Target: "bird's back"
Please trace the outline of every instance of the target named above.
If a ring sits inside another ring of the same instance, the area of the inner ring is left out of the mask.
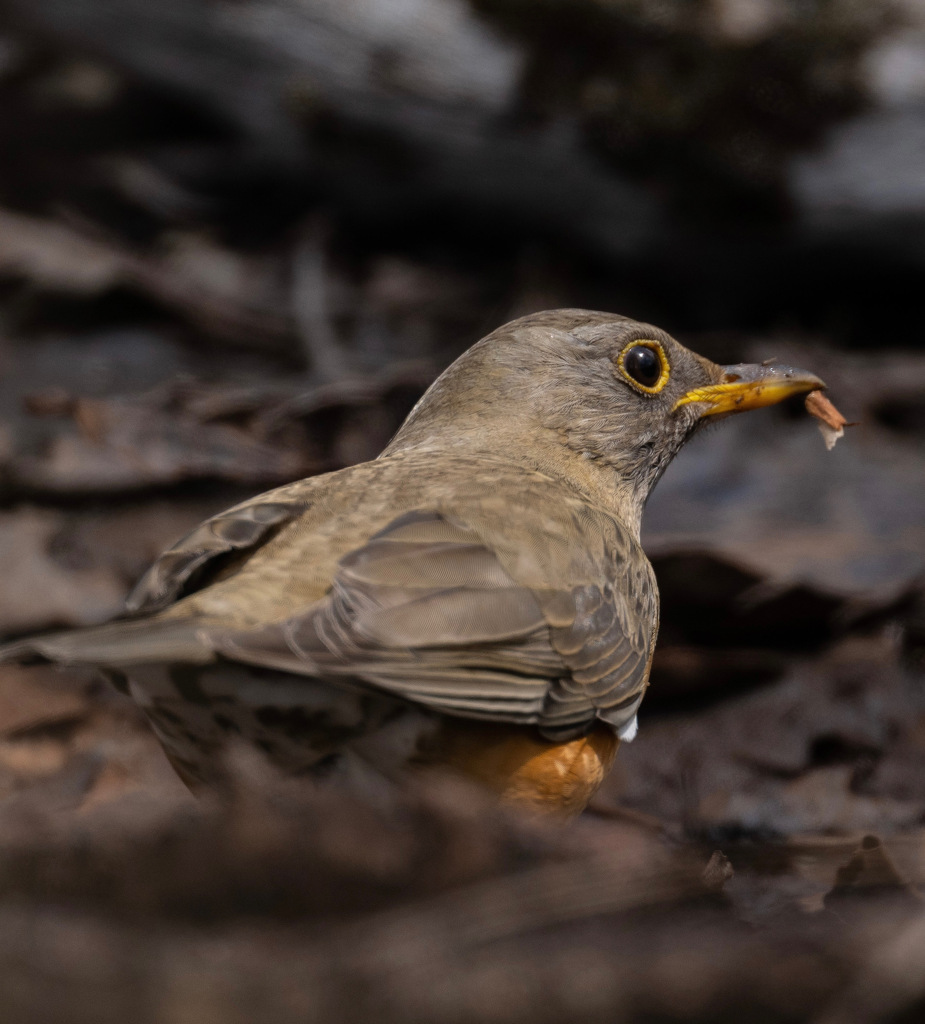
[[[404,514],[431,512],[467,526],[497,555],[501,564],[516,582],[535,590],[568,589],[634,573],[648,586],[651,580],[648,564],[628,530],[609,512],[594,505],[567,483],[505,460],[458,456],[440,459],[436,469],[429,453],[418,451],[391,456],[285,486],[226,512],[205,524],[161,557],[175,572],[161,573],[159,559],[135,595],[137,608],[155,607],[168,594],[173,601],[162,613],[167,617],[200,617],[240,626],[282,620],[320,600],[328,593],[342,558],[361,547]],[[244,549],[205,551],[204,537],[212,534],[214,523],[227,524],[270,504],[285,505],[287,513]],[[195,592],[183,597],[188,563],[195,563],[198,576]]]

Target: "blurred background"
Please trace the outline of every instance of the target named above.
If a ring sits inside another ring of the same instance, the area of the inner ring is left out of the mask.
[[[205,516],[275,484],[375,457],[436,373],[483,334],[519,314],[566,305],[609,310],[654,323],[718,362],[776,358],[817,372],[854,426],[830,453],[799,404],[732,420],[692,442],[650,500],[644,536],[663,594],[662,634],[640,728],[590,812],[566,833],[515,820],[452,780],[426,780],[384,807],[367,795],[296,791],[240,751],[230,800],[193,804],[129,702],[96,681],[39,668],[0,669],[0,1005],[5,1019],[65,1022],[412,1021],[915,1021],[925,1013],[925,359],[921,314],[925,240],[925,3],[915,0],[1,0],[0,9],[0,630],[5,637],[111,617],[151,558]]]

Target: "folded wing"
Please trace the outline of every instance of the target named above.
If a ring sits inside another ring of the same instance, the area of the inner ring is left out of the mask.
[[[531,588],[514,581],[490,546],[469,527],[434,512],[416,511],[399,517],[359,549],[343,557],[327,598],[296,616],[254,629],[232,630],[210,637],[215,650],[229,658],[334,680],[348,677],[444,712],[469,717],[539,724],[546,733],[557,738],[583,730],[598,716],[619,727],[633,718],[644,689],[654,622],[610,584],[600,586]]]

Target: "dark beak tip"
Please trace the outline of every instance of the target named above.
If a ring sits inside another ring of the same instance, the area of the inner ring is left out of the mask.
[[[789,371],[787,379],[799,384],[805,384],[809,390],[825,390],[827,387],[826,383],[816,375],[810,372],[798,369],[793,369]]]
[[[827,386],[824,381],[814,374],[799,368],[776,364],[769,365],[759,364],[738,364],[723,367],[723,383],[763,383],[786,382],[799,385],[804,384],[807,390],[825,390]]]

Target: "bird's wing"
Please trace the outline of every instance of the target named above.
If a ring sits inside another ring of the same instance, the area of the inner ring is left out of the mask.
[[[571,624],[551,629],[552,644],[570,670],[550,690],[544,717],[545,732],[550,733],[568,726],[578,708],[590,703],[596,717],[610,724],[622,735],[635,735],[635,717],[646,690],[657,628],[657,591],[647,589],[633,593],[608,582],[602,586],[590,585],[572,591],[575,613]]]
[[[654,623],[649,600],[625,595],[618,584],[528,586],[514,580],[497,553],[472,527],[432,511],[403,514],[362,546],[342,558],[327,597],[291,618],[257,627],[208,631],[209,642],[219,654],[236,660],[324,678],[350,678],[434,708],[461,716],[536,723],[556,738],[582,729],[599,716],[618,728],[633,718],[645,686]]]
[[[148,614],[158,611],[180,598],[188,590],[205,582],[205,574],[214,575],[232,559],[245,555],[271,538],[277,531],[303,513],[307,504],[307,480],[259,496],[207,519],[174,545],[159,555],[132,591],[125,604],[130,613]]]

